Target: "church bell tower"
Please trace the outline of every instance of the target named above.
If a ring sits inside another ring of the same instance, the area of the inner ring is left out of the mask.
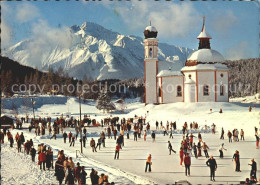
[[[145,72],[144,76],[145,84],[145,104],[152,103],[158,103],[157,100],[157,80],[156,76],[158,72],[158,44],[157,33],[158,33],[155,27],[150,24],[150,26],[147,26],[144,31],[144,37],[145,35],[144,44],[144,60]]]

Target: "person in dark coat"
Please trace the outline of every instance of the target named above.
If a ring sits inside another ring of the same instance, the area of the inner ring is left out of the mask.
[[[32,162],[35,162],[35,158],[36,152],[35,148],[32,146],[30,152],[31,157],[32,155]]]
[[[97,185],[98,183],[99,178],[98,173],[99,172],[95,171],[92,167],[92,170],[90,174],[91,184],[93,185]]]
[[[49,147],[47,152],[45,153],[47,153],[46,156],[46,167],[49,171],[51,167],[53,168],[53,164],[52,166],[53,161],[53,152],[52,152],[50,147]]]
[[[65,180],[65,184],[70,185],[74,185],[74,179],[73,172],[71,168],[67,168],[67,175]]]
[[[189,177],[190,175],[190,171],[191,159],[189,155],[187,154],[189,153],[186,153],[184,158],[185,170],[185,174],[187,177],[187,170],[188,172]]]
[[[63,133],[64,143],[66,143],[66,140],[67,136],[68,136],[66,132]]]
[[[217,169],[217,165],[216,160],[212,157],[214,156],[210,156],[210,160],[209,158],[207,162],[206,163],[208,167],[209,165],[210,169],[210,175],[211,181],[215,181],[215,172]]]
[[[154,130],[151,135],[153,140],[154,143],[155,141],[155,136],[156,138]]]
[[[61,158],[58,158],[58,159],[55,164],[55,175],[57,179],[59,182],[59,184],[62,184],[62,182],[65,176],[64,168],[63,163]]]
[[[86,147],[86,135],[84,134],[83,138],[82,136],[83,143],[83,147]]]
[[[172,152],[176,153],[176,151],[172,149],[172,145],[169,140],[168,143],[169,155],[171,155],[171,151],[174,151]]]
[[[87,174],[85,170],[85,168],[83,165],[81,168],[80,179],[80,183],[83,185],[87,184],[86,183],[86,178]]]
[[[247,164],[251,166],[251,170],[250,175],[251,179],[254,178],[252,179],[257,180],[256,174],[257,170],[257,163],[253,160],[255,159],[251,159],[252,164],[251,162],[251,164]]]
[[[235,160],[236,169],[234,170],[237,172],[241,172],[240,167],[240,158],[239,151],[236,150],[234,155],[233,156],[232,161]]]
[[[74,178],[78,183],[80,180],[81,167],[79,162],[77,162],[77,166],[74,170]]]
[[[13,147],[14,140],[12,135],[11,134],[9,139],[10,143],[10,147]]]

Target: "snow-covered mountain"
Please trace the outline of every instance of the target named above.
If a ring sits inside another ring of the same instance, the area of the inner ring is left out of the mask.
[[[125,36],[107,29],[95,23],[90,22],[86,22],[79,26],[75,25],[70,28],[70,45],[65,47],[58,43],[48,45],[48,47],[40,48],[35,47],[39,43],[33,39],[24,40],[9,48],[3,51],[3,55],[21,63],[21,64],[37,68],[40,70],[47,70],[50,66],[56,71],[60,66],[71,76],[81,79],[85,75],[89,78],[101,80],[106,79],[126,79],[143,77],[144,73],[144,54],[143,39],[136,36]],[[186,48],[170,45],[163,43],[159,43],[159,60],[177,63],[183,65],[187,57],[193,50]]]

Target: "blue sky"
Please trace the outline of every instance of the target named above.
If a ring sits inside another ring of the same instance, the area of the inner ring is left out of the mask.
[[[255,2],[225,2],[221,1],[215,2],[188,2],[172,1],[168,2],[164,1],[154,2],[156,1],[145,0],[147,1],[113,2],[108,1],[96,2],[80,2],[72,1],[54,2],[19,2],[15,1],[7,2],[1,2],[2,8],[2,26],[3,33],[1,37],[3,42],[2,46],[5,48],[27,38],[33,37],[32,31],[40,21],[44,21],[48,25],[49,29],[56,29],[62,26],[68,27],[74,25],[80,25],[84,22],[89,21],[94,22],[114,31],[127,35],[134,35],[142,37],[144,28],[148,25],[151,19],[153,25],[157,28],[159,41],[174,45],[197,49],[198,45],[197,37],[201,29],[202,23],[202,16],[206,15],[206,25],[208,33],[212,36],[211,44],[212,48],[217,50],[223,54],[227,59],[233,59],[259,57],[259,50],[258,46],[259,42],[259,3]]]

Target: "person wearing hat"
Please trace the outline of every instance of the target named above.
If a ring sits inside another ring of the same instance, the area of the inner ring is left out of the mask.
[[[85,167],[83,166],[81,167],[80,180],[80,184],[85,185],[86,183],[86,179],[87,173],[85,171]]]
[[[104,182],[104,174],[102,173],[98,181],[98,184],[103,184]]]

